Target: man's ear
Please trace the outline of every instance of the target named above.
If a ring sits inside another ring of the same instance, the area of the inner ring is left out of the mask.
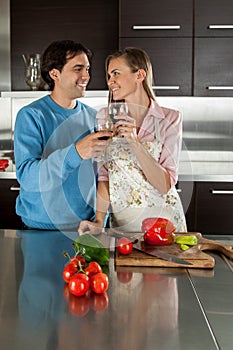
[[[56,79],[58,76],[59,70],[54,68],[55,69],[52,69],[49,73],[50,77],[54,80],[56,80]]]

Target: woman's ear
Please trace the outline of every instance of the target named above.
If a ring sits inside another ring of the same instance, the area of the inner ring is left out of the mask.
[[[145,79],[146,75],[146,71],[143,69],[139,69],[137,72],[137,79],[141,81],[143,81]]]

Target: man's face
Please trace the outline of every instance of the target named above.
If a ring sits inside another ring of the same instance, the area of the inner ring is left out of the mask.
[[[90,79],[89,71],[90,65],[87,55],[84,53],[79,53],[71,59],[67,58],[67,62],[64,66],[61,72],[55,69],[57,76],[55,80],[54,79],[55,85],[54,90],[58,91],[68,98],[73,99],[84,96],[87,85]]]

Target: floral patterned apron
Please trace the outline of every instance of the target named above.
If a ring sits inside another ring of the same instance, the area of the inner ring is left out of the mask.
[[[129,232],[140,232],[142,220],[148,217],[161,217],[166,218],[173,222],[177,232],[183,232],[187,231],[186,222],[180,198],[174,186],[166,194],[162,195],[146,180],[136,157],[130,148],[130,146],[125,139],[114,137],[109,145],[107,149],[107,157],[109,160],[106,165],[109,175],[109,186],[111,207],[110,208],[110,222],[111,226]],[[142,142],[144,146],[153,157],[158,162],[162,148],[162,144],[160,140],[160,135],[158,122],[155,118],[155,141],[151,142]]]

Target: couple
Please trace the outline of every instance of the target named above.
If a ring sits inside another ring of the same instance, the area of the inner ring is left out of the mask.
[[[27,228],[47,230],[73,230],[78,228],[79,233],[90,231],[95,227],[104,227],[110,212],[110,224],[126,231],[140,231],[142,218],[150,216],[160,216],[169,218],[180,232],[186,230],[185,218],[180,200],[175,188],[177,180],[182,134],[182,120],[179,112],[159,106],[156,102],[152,87],[152,69],[150,59],[143,50],[136,48],[126,48],[107,57],[106,62],[107,83],[109,88],[111,99],[125,101],[128,106],[128,115],[119,117],[115,125],[117,134],[108,145],[109,161],[101,166],[94,159],[100,156],[108,143],[99,136],[112,136],[110,131],[93,132],[96,118],[101,118],[108,108],[102,109],[98,112],[76,99],[84,95],[90,76],[89,72],[91,59],[91,52],[81,44],[68,40],[53,42],[45,51],[42,58],[41,75],[51,90],[50,94],[22,108],[18,113],[15,126],[14,145],[17,178],[20,185],[20,192],[16,204],[16,211]]]

